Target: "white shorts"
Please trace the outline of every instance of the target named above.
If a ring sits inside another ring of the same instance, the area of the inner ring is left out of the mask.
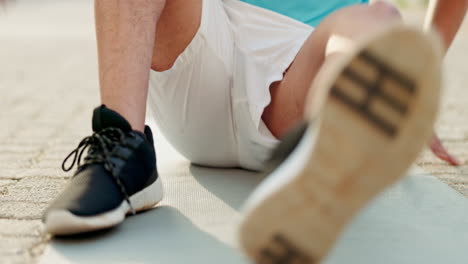
[[[271,83],[282,80],[284,72],[290,65],[301,47],[313,30],[312,27],[277,13],[236,0],[203,0],[201,25],[196,35],[184,52],[178,57],[173,67],[165,72],[151,71],[148,102],[150,111],[160,130],[172,145],[183,155],[195,164],[217,167],[239,167],[252,170],[261,170],[266,160],[278,141],[270,132],[261,119],[264,109],[271,101],[269,89]]]

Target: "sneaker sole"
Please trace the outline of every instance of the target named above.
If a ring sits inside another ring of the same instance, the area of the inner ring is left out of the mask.
[[[373,197],[400,178],[418,155],[431,134],[439,103],[440,85],[440,55],[436,39],[404,26],[394,26],[376,34],[360,45],[353,54],[330,69],[329,74],[314,87],[332,87],[321,91],[322,104],[318,132],[308,129],[297,147],[291,154],[252,195],[247,204],[246,217],[240,226],[239,241],[246,254],[260,264],[318,263],[325,257],[348,222]]]
[[[120,206],[113,210],[105,213],[94,216],[78,216],[66,210],[56,210],[49,212],[45,221],[45,230],[52,235],[69,235],[90,232],[113,227],[123,222],[127,214],[131,213],[131,210],[127,202],[123,201]],[[163,185],[159,176],[156,181],[152,184],[134,195],[130,196],[130,201],[137,212],[147,210],[153,207],[161,201],[163,197]]]

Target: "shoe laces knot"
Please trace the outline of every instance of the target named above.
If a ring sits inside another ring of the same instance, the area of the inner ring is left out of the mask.
[[[105,170],[106,170],[110,173],[129,206],[133,215],[136,212],[130,201],[130,199],[125,186],[122,182],[117,174],[117,166],[111,158],[116,158],[123,160],[127,160],[128,155],[122,155],[119,147],[134,149],[136,149],[138,145],[127,141],[126,138],[128,135],[133,138],[137,137],[135,132],[132,131],[127,133],[123,132],[120,128],[110,127],[93,133],[93,134],[83,139],[74,150],[72,150],[64,160],[62,164],[62,169],[66,172],[72,170],[76,163],[78,167],[77,171],[79,171],[89,164],[103,164]],[[82,156],[86,149],[88,149],[87,156],[83,158],[84,163],[81,165]],[[67,166],[68,161],[73,157],[71,164]]]

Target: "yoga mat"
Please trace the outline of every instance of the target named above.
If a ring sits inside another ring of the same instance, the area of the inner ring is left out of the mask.
[[[52,239],[39,263],[161,263],[240,264],[249,262],[237,248],[235,231],[241,218],[240,208],[243,202],[262,179],[259,174],[240,170],[213,169],[194,166],[174,151],[160,134],[156,143],[160,173],[167,193],[161,205],[147,212],[130,217],[119,227],[95,234],[69,238]],[[448,263],[453,264],[468,264],[468,200],[434,177],[414,167],[405,178],[380,195],[361,211],[347,228],[324,263],[329,264],[350,263],[367,264],[413,264],[417,263],[432,264]]]

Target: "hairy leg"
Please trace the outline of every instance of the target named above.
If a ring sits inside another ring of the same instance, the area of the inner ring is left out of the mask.
[[[96,31],[98,46],[100,89],[102,103],[124,116],[130,123],[134,129],[142,131],[144,127],[149,74],[151,67],[158,69],[167,69],[188,44],[198,28],[201,10],[201,0],[173,0],[169,1],[163,0],[95,0]]]
[[[307,95],[314,92],[309,89],[315,78],[319,76],[321,68],[326,67],[326,65],[333,62],[339,54],[334,54],[326,56],[326,51],[327,45],[331,37],[336,36],[344,37],[353,41],[357,41],[365,36],[370,32],[401,19],[399,12],[395,8],[384,2],[377,2],[372,5],[357,5],[341,9],[332,14],[328,17],[318,26],[307,40],[297,55],[295,60],[285,74],[284,79],[280,82],[275,83],[271,85],[270,89],[272,100],[270,104],[265,110],[262,117],[263,120],[272,133],[277,137],[281,137],[298,122],[302,119],[304,112]]]

